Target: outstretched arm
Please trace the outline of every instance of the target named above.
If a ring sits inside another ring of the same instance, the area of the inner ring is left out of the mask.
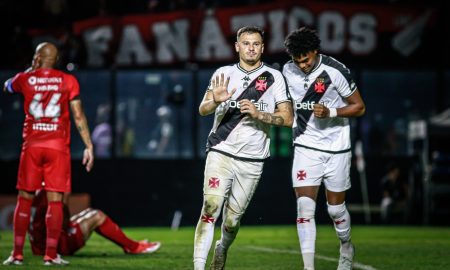
[[[71,109],[75,123],[75,124],[82,139],[84,143],[86,148],[83,154],[83,160],[82,162],[88,172],[92,169],[94,162],[93,145],[91,140],[90,133],[86,117],[83,110],[82,104],[80,99],[75,99],[70,102]]]
[[[290,101],[286,101],[278,104],[274,113],[270,113],[264,112],[259,111],[252,102],[246,99],[240,101],[240,105],[241,113],[247,113],[251,117],[260,121],[266,123],[273,125],[280,126],[292,127],[293,121],[293,110],[292,105]]]

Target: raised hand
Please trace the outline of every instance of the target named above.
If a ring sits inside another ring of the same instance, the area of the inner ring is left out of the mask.
[[[226,81],[225,81],[223,72],[222,74],[221,72],[220,79],[218,75],[217,77],[211,81],[213,88],[212,93],[213,97],[213,101],[218,104],[227,100],[230,99],[236,90],[236,88],[235,88],[230,92],[228,92],[228,85],[231,77],[227,77]]]

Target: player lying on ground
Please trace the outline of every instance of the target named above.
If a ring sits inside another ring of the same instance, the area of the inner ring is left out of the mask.
[[[112,221],[109,217],[100,210],[88,208],[71,217],[66,203],[64,203],[63,229],[60,236],[57,250],[59,254],[66,255],[72,255],[83,247],[93,231],[97,233],[121,247],[126,254],[135,254],[152,253],[158,250],[162,246],[160,242],[135,241],[127,237],[118,225]],[[46,234],[45,221],[46,209],[48,204],[45,191],[39,191],[36,196],[33,203],[35,210],[29,230],[30,240],[32,251],[34,255],[42,255],[45,251],[45,246]]]

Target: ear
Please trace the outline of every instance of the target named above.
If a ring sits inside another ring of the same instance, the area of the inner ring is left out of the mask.
[[[264,43],[262,43],[261,48],[261,53],[265,52],[264,51]]]
[[[239,52],[239,47],[238,42],[235,42],[235,48],[236,52]]]

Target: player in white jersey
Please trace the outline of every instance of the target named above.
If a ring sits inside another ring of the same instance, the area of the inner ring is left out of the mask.
[[[280,72],[264,64],[260,59],[264,49],[262,28],[254,27],[242,27],[237,33],[235,48],[239,55],[239,63],[217,69],[211,79],[210,84],[199,107],[199,111],[202,116],[215,113],[214,125],[208,137],[207,146],[208,155],[206,161],[203,186],[204,200],[200,218],[196,228],[194,244],[194,270],[204,270],[209,251],[213,240],[215,223],[223,207],[221,239],[216,242],[214,255],[211,265],[211,269],[224,269],[227,252],[237,234],[240,224],[240,220],[246,209],[258,184],[263,168],[263,162],[269,155],[269,133],[270,125],[285,126],[292,127],[293,119],[293,111],[284,77]]]
[[[295,116],[293,128],[293,138],[295,147],[292,174],[293,185],[297,199],[297,227],[304,268],[308,270],[314,269],[315,242],[316,238],[315,213],[317,193],[323,180],[326,190],[328,213],[333,221],[336,232],[340,242],[340,257],[338,270],[351,269],[354,255],[354,249],[351,239],[350,216],[345,205],[345,191],[350,188],[350,171],[351,153],[350,130],[348,117],[357,117],[363,115],[365,111],[365,105],[347,67],[333,58],[319,53],[320,45],[320,40],[315,31],[305,27],[292,32],[286,37],[285,44],[286,49],[292,60],[284,65],[283,70],[292,97]]]

